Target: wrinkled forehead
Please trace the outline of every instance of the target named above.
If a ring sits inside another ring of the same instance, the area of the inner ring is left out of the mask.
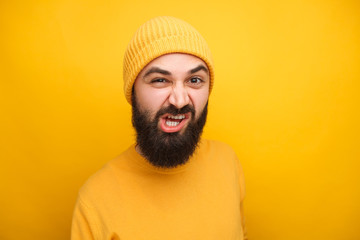
[[[170,74],[174,74],[191,73],[195,70],[204,70],[207,76],[209,76],[209,70],[207,64],[200,58],[196,56],[190,54],[182,53],[169,53],[156,58],[146,65],[140,72],[136,79],[141,78],[155,71],[166,75]]]

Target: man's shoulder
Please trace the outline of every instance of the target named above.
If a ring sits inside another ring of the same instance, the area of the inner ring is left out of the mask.
[[[80,197],[88,198],[94,195],[98,196],[104,194],[113,188],[119,187],[119,183],[121,175],[118,173],[123,170],[125,171],[127,167],[127,161],[129,149],[123,152],[119,155],[107,163],[100,169],[88,178],[81,188],[79,192]]]
[[[111,164],[109,163],[105,164],[102,168],[90,176],[82,186],[80,189],[79,194],[80,198],[87,199],[91,198],[91,196],[97,195],[101,195],[104,190],[104,188],[108,188],[111,183],[113,182],[114,176]]]
[[[236,153],[235,152],[231,146],[221,141],[215,140],[206,139],[202,139],[199,145],[199,149],[198,154],[207,158],[225,159],[237,159]]]
[[[220,151],[226,153],[234,153],[234,151],[232,147],[228,144],[224,142],[216,140],[208,139],[202,139],[200,143],[199,147],[205,149],[203,150],[212,151]]]
[[[214,172],[214,174],[221,173],[225,173],[234,176],[236,176],[235,179],[241,179],[243,174],[242,173],[242,169],[240,163],[240,161],[232,147],[228,144],[220,141],[214,140],[203,140],[200,149],[202,149],[198,152],[199,162],[203,164],[202,168],[210,167]]]

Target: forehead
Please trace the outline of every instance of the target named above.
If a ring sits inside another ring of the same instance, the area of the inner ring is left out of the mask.
[[[195,56],[189,54],[179,53],[171,53],[169,54],[163,55],[151,61],[147,66],[143,68],[139,75],[140,76],[148,69],[149,69],[153,67],[159,67],[163,69],[171,72],[186,71],[186,72],[191,69],[200,65],[204,65],[207,69],[207,64],[201,59]]]

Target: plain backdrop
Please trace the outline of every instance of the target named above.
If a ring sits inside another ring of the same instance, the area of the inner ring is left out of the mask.
[[[72,213],[78,190],[87,178],[134,142],[134,132],[131,126],[131,109],[123,96],[122,67],[124,49],[137,28],[148,19],[161,15],[175,16],[192,24],[207,40],[215,59],[215,85],[210,97],[208,122],[204,131],[204,137],[224,141],[234,148],[243,166],[246,182],[245,212],[250,240],[360,240],[360,143],[359,111],[360,69],[360,2],[355,0],[244,0],[200,1],[192,0],[174,1],[156,0],[150,1],[78,0],[50,1],[32,0],[24,1],[0,1],[0,240],[36,239],[69,240]]]

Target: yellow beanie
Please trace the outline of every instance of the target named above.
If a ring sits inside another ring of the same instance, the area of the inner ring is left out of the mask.
[[[214,70],[212,56],[209,48],[204,39],[197,30],[185,21],[173,17],[165,16],[161,16],[152,19],[144,23],[137,31],[128,45],[124,57],[123,69],[124,91],[127,101],[131,104],[132,87],[137,76],[146,65],[156,58],[169,53],[186,53],[198,57],[204,61],[209,69],[210,73],[210,92],[212,88],[214,80]]]

